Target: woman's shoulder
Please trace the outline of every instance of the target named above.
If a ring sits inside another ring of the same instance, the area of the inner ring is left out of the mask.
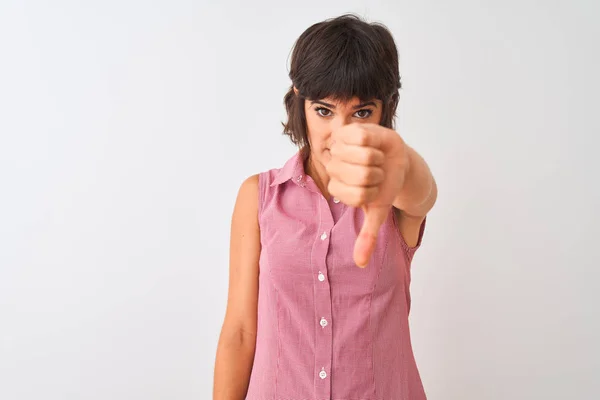
[[[259,183],[260,175],[263,173],[256,173],[245,178],[241,185],[243,187],[257,187]]]
[[[261,206],[265,199],[265,192],[267,187],[269,187],[272,178],[275,174],[272,169],[262,172],[253,174],[244,179],[240,186],[238,193],[236,203],[245,203],[255,212],[261,213]]]
[[[240,190],[256,192],[263,188],[265,184],[269,184],[277,174],[278,169],[272,169],[259,172],[246,177],[242,182],[240,186]]]
[[[252,203],[254,199],[258,198],[260,179],[260,174],[253,174],[245,179],[241,184],[238,192],[237,199],[236,203]]]
[[[256,186],[260,190],[264,190],[271,186],[286,181],[283,179],[284,171],[284,167],[275,167],[277,168],[266,169],[250,176],[246,178],[242,185],[252,185]]]
[[[273,188],[288,181],[295,174],[297,175],[302,167],[299,163],[298,154],[296,154],[291,158],[282,166],[263,170],[257,173],[251,175],[244,179],[241,185],[239,193],[243,195],[244,197],[249,196],[259,200],[259,206],[264,201],[266,196],[267,196],[274,191],[268,188]]]

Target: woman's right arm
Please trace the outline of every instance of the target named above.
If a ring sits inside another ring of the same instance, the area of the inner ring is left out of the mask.
[[[213,400],[245,400],[253,363],[256,342],[259,262],[260,248],[260,233],[258,221],[258,175],[254,175],[244,181],[240,188],[233,213],[231,225],[229,279],[227,308],[218,344],[215,364],[213,394]]]

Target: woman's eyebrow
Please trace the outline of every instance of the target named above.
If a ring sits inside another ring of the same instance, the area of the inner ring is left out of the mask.
[[[318,100],[313,100],[315,101],[311,101],[311,105],[318,104],[324,105],[324,106],[335,109],[336,107],[334,105]]]
[[[354,109],[362,108],[364,107],[369,106],[373,105],[371,106],[377,107],[377,104],[373,101],[369,101],[357,105],[352,108]]]
[[[357,109],[373,105],[371,106],[377,107],[376,103],[372,101],[368,101],[357,105],[353,107],[353,109]],[[319,100],[316,100],[311,102],[312,105],[316,104],[320,104],[327,107],[334,109],[336,108],[335,105],[330,104]]]

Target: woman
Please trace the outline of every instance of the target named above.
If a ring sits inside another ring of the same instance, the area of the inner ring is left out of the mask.
[[[437,187],[426,163],[392,128],[399,95],[400,81],[397,50],[392,36],[384,26],[365,22],[356,16],[346,15],[310,26],[296,42],[292,56],[290,75],[292,84],[285,98],[288,120],[283,130],[300,149],[283,167],[249,177],[241,186],[232,217],[228,306],[217,350],[213,398],[219,400],[359,400],[423,400],[425,395],[411,348],[408,320],[410,305],[410,263],[424,233],[425,217],[436,201]]]

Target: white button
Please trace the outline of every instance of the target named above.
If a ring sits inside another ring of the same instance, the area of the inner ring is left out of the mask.
[[[320,271],[318,275],[318,280],[322,282],[326,279],[325,278],[324,273],[323,275]]]
[[[323,317],[320,321],[320,325],[323,327],[327,326],[328,323],[326,319],[324,318]]]
[[[327,238],[327,234],[328,233],[324,232],[323,233],[320,238],[322,239],[320,240],[325,240]]]
[[[337,198],[335,196],[333,199],[333,202],[337,204],[338,203],[341,201]]]
[[[321,379],[325,379],[327,377],[327,373],[324,371],[324,367],[321,372],[320,370],[319,376]]]

